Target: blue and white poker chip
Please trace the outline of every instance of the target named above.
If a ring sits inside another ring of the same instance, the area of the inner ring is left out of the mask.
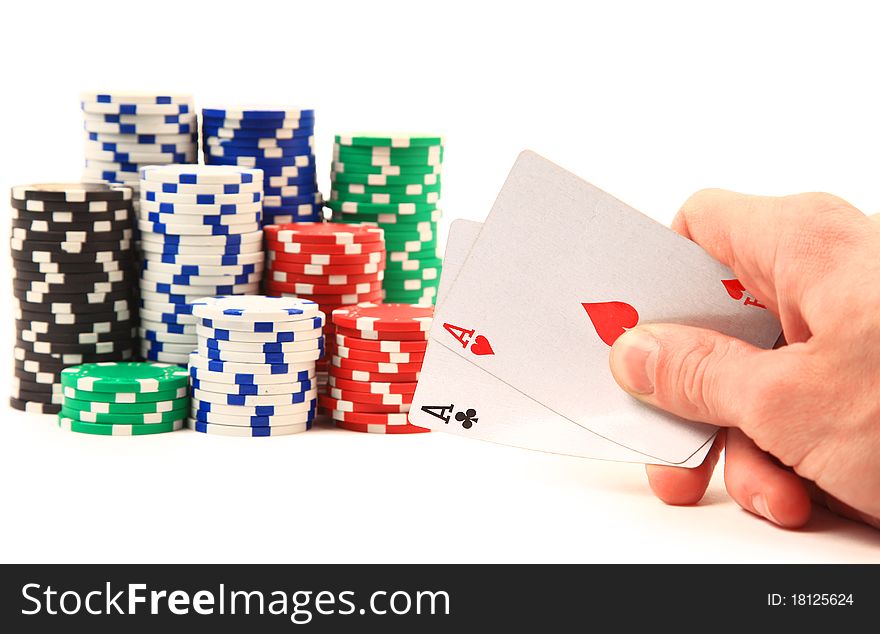
[[[193,98],[191,94],[171,93],[159,93],[115,91],[111,93],[91,92],[82,92],[80,95],[80,102],[91,102],[111,104],[127,103],[128,104],[187,104],[191,106],[193,102]]]
[[[141,179],[150,182],[174,183],[183,184],[208,184],[217,185],[255,183],[263,180],[263,173],[260,169],[240,168],[230,168],[225,166],[209,165],[169,165],[165,166],[149,166],[142,169],[140,173]]]
[[[261,200],[237,203],[217,202],[192,203],[142,200],[141,205],[142,211],[173,215],[194,216],[193,220],[197,220],[199,216],[212,215],[233,215],[239,217],[244,217],[259,212],[262,207]],[[186,221],[182,217],[180,221]]]
[[[311,428],[311,418],[306,422],[295,424],[273,425],[259,425],[259,419],[253,422],[254,426],[240,426],[236,424],[213,424],[199,420],[189,419],[186,423],[187,428],[197,432],[212,435],[239,437],[265,437],[291,435],[307,431]]]
[[[143,232],[161,233],[168,235],[191,235],[218,236],[233,235],[245,233],[252,233],[259,230],[260,226],[259,222],[249,224],[235,225],[207,225],[195,226],[191,229],[182,229],[180,225],[147,221],[142,220],[138,222],[138,229]]]
[[[291,119],[314,118],[314,109],[287,108],[279,108],[272,106],[246,106],[237,108],[203,108],[202,113],[204,117],[215,118],[223,118],[236,120],[267,119]]]
[[[258,148],[243,146],[233,146],[229,145],[217,146],[207,146],[206,153],[212,157],[225,157],[229,158],[238,157],[253,157],[258,160],[276,159],[280,159],[305,155],[309,155],[313,153],[313,144],[310,142],[299,145],[291,145],[283,147],[271,148]]]
[[[237,276],[263,272],[264,268],[263,258],[255,258],[253,262],[240,264],[234,263],[229,263],[222,265],[212,265],[179,263],[167,263],[150,259],[146,259],[143,264],[143,270],[170,275],[196,277],[226,275]]]
[[[207,358],[196,351],[190,354],[189,361],[190,366],[215,373],[220,373],[264,375],[298,375],[302,372],[309,372],[314,373],[315,363],[311,362],[294,364],[274,363],[251,363],[229,362]]]
[[[198,287],[209,286],[223,286],[241,284],[259,283],[262,278],[262,272],[253,272],[234,275],[182,275],[158,272],[145,267],[141,274],[141,279],[154,282],[183,286],[194,286]]]
[[[229,195],[233,194],[262,192],[263,186],[263,181],[256,181],[248,183],[210,184],[189,183],[144,181],[141,184],[141,192],[177,193],[186,195],[201,194]]]
[[[283,139],[262,137],[258,136],[254,137],[223,138],[218,136],[206,136],[205,143],[207,147],[233,147],[265,149],[295,147],[301,145],[314,137],[313,130],[309,129],[298,129],[293,131],[292,137]]]
[[[163,204],[188,205],[237,205],[261,203],[263,196],[262,191],[245,192],[228,194],[218,193],[183,193],[150,190],[141,192],[141,205],[145,202],[151,202]]]
[[[271,343],[285,343],[318,339],[322,336],[324,321],[324,316],[317,316],[310,319],[303,319],[291,322],[281,322],[277,325],[287,329],[283,330],[260,331],[256,330],[243,330],[241,323],[215,319],[210,320],[212,326],[201,324],[197,327],[197,333],[202,337],[219,341],[252,343],[256,344]],[[237,327],[233,329],[222,327],[228,324]],[[256,322],[255,326],[265,322]]]
[[[258,374],[252,373],[250,370],[238,373],[228,372],[219,372],[205,369],[190,363],[189,372],[191,379],[213,383],[219,383],[243,386],[269,386],[273,385],[282,386],[291,385],[291,390],[298,384],[314,383],[315,378],[315,371],[314,366],[308,369],[288,373]]]
[[[200,346],[202,342],[208,348],[223,351],[231,351],[261,353],[287,353],[319,350],[324,351],[324,337],[286,342],[271,342],[233,341],[207,337],[209,338],[200,338]]]
[[[324,356],[323,346],[318,349],[294,352],[243,352],[222,350],[208,348],[201,339],[196,350],[202,356],[211,360],[217,360],[227,362],[261,364],[277,364],[292,365],[317,361]]]
[[[190,102],[170,103],[149,103],[103,102],[90,99],[81,101],[81,108],[84,112],[100,114],[152,115],[184,114],[192,112],[192,106]]]
[[[191,388],[221,394],[247,396],[285,394],[297,392],[305,392],[317,387],[316,382],[309,378],[299,382],[293,382],[261,384],[245,384],[226,382],[213,382],[205,381],[195,376],[191,376],[190,382]]]
[[[156,212],[147,210],[141,207],[141,219],[150,222],[179,228],[184,233],[189,226],[222,225],[228,226],[260,223],[262,216],[261,211],[250,211],[238,213],[229,213],[212,215],[207,213],[203,214],[185,213],[180,211],[170,212]],[[224,209],[228,212],[228,207],[218,206],[207,206],[219,210]]]
[[[273,415],[277,413],[288,413],[310,409],[317,396],[317,389],[313,387],[307,390],[280,394],[247,395],[219,393],[196,389],[192,390],[193,404],[194,408],[203,411],[221,411],[227,408],[218,406],[232,406],[246,408],[255,415]]]
[[[194,305],[194,314],[198,317],[209,320],[214,319],[239,322],[247,325],[265,322],[283,323],[323,316],[317,303],[307,299],[287,297],[272,297],[256,295],[248,296],[223,296],[206,298]],[[210,323],[203,324],[210,327]]]

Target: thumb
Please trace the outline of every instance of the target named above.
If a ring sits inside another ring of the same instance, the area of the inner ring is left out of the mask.
[[[619,337],[611,348],[610,363],[612,374],[623,389],[638,399],[686,419],[723,426],[741,426],[742,405],[756,394],[758,369],[771,352],[757,348],[740,340],[712,331],[693,327],[665,324],[652,324],[635,327]]]

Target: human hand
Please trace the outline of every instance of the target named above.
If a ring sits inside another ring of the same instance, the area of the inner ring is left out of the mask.
[[[725,482],[728,492],[744,508],[784,527],[799,527],[809,520],[812,498],[848,517],[880,527],[880,355],[880,224],[839,198],[826,194],[803,194],[779,198],[750,196],[719,190],[702,190],[689,199],[676,217],[672,228],[702,246],[708,253],[733,270],[745,287],[780,318],[787,346],[765,351],[713,331],[668,324],[639,325],[618,338],[611,350],[610,365],[617,382],[632,396],[684,418],[724,426],[703,465],[695,469],[647,466],[648,480],[657,497],[670,504],[694,504],[703,496],[726,441]]]

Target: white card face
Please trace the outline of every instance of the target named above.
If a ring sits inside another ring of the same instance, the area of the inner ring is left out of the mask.
[[[410,422],[431,429],[513,446],[572,456],[627,462],[669,464],[634,451],[599,436],[558,415],[464,359],[444,346],[430,341],[410,413]],[[438,297],[438,305],[442,302],[465,260],[481,229],[483,224],[464,220],[455,220],[450,227]],[[711,445],[712,438],[687,461],[679,466],[694,467],[701,464]],[[455,419],[455,413],[474,409],[476,421],[467,426]],[[428,411],[439,412],[438,407],[448,408],[446,421]],[[435,320],[434,325],[442,329]]]
[[[437,308],[431,338],[555,413],[611,441],[664,462],[681,465],[707,444],[716,428],[687,421],[645,405],[621,391],[608,367],[609,346],[620,333],[637,323],[670,322],[712,329],[768,349],[777,339],[781,329],[774,316],[737,284],[733,274],[696,245],[572,174],[531,152],[523,152],[514,166],[445,301]]]

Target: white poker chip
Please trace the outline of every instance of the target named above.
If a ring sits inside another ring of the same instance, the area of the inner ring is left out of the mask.
[[[216,165],[168,165],[164,166],[151,166],[143,168],[140,172],[141,179],[150,182],[156,182],[190,184],[236,184],[262,182],[263,178],[263,170],[236,166]]]
[[[217,415],[242,418],[262,417],[267,418],[294,416],[314,415],[318,399],[314,396],[300,403],[285,405],[232,405],[224,403],[217,403],[201,400],[195,396],[191,400],[191,413],[194,417],[199,414],[206,415]],[[232,395],[214,394],[218,397],[237,398]]]
[[[322,314],[317,303],[306,299],[287,297],[271,297],[256,295],[224,296],[208,298],[193,304],[193,314],[204,319],[238,320],[247,322],[262,321],[287,322],[316,317]]]

